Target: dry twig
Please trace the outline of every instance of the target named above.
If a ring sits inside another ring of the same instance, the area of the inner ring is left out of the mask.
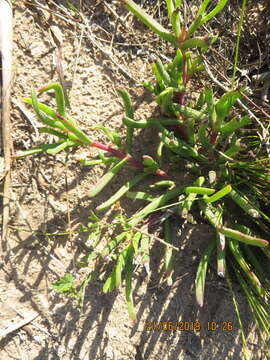
[[[39,315],[37,312],[32,312],[29,316],[20,321],[15,323],[15,324],[10,325],[7,329],[0,331],[0,339],[1,339],[13,332],[23,327],[31,322],[36,319]]]
[[[15,99],[13,99],[11,100],[14,105],[16,105],[21,112],[29,122],[33,128],[35,133],[34,140],[36,143],[39,139],[39,133],[38,128],[42,126],[41,124],[36,121],[34,115],[29,111],[26,108],[22,103]]]

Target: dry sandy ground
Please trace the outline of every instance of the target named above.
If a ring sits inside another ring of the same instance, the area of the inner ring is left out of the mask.
[[[35,235],[31,230],[41,233],[61,232],[80,223],[85,224],[90,210],[100,203],[120,185],[115,180],[101,196],[91,201],[87,196],[87,192],[99,179],[105,168],[81,168],[76,161],[73,153],[67,162],[63,153],[53,157],[44,155],[28,158],[14,162],[12,176],[12,200],[9,243],[9,250],[0,269],[0,329],[7,328],[34,314],[38,316],[27,325],[0,339],[0,359],[40,360],[133,359],[179,359],[183,360],[202,359],[242,359],[239,329],[227,286],[212,270],[208,277],[205,307],[200,310],[196,304],[194,293],[194,281],[201,252],[210,233],[207,225],[203,224],[184,229],[179,237],[181,251],[176,255],[174,281],[171,287],[158,281],[158,267],[162,246],[156,242],[152,249],[153,259],[151,264],[152,276],[148,282],[142,267],[136,272],[134,297],[138,320],[134,325],[128,318],[124,296],[122,289],[109,294],[102,294],[102,280],[93,281],[87,289],[83,313],[79,311],[72,299],[61,297],[53,291],[50,284],[66,273],[73,273],[79,281],[83,274],[76,270],[75,263],[84,251],[80,244],[86,238],[76,233],[64,236]],[[82,20],[75,15],[71,17],[62,9],[49,2],[56,15],[50,18],[50,13],[19,0],[14,4],[14,83],[13,100],[22,103],[20,97],[29,95],[32,86],[38,88],[53,81],[58,81],[56,69],[56,50],[50,30],[60,29],[63,39],[61,52],[64,75],[72,87],[70,95],[72,113],[82,127],[103,142],[104,137],[91,128],[99,123],[118,130],[121,125],[122,107],[115,88],[121,87],[128,89],[141,107],[140,112],[147,116],[155,108],[148,96],[138,85],[146,77],[150,55],[154,57],[153,47],[140,44],[128,53],[123,45],[122,56],[110,45],[111,35],[115,28],[115,19],[111,13],[103,13],[106,8],[100,2],[88,1],[89,9],[84,14],[91,26],[83,28],[75,23]],[[36,132],[37,121],[27,119],[13,101],[12,120],[12,134],[15,151],[38,144],[43,139]],[[182,331],[146,331],[154,321],[185,321],[187,325]],[[253,354],[251,359],[266,359],[255,335],[249,338],[249,347]],[[247,307],[241,295],[236,292],[242,311],[245,315],[244,326],[250,334],[252,327]],[[209,321],[232,322],[233,330],[229,331],[225,324],[214,331],[208,331],[207,325]],[[200,323],[201,331],[191,331],[191,324],[196,321]],[[117,26],[115,42],[121,42],[121,26]],[[99,49],[98,45],[117,61],[116,65]],[[126,17],[126,25],[132,27],[132,17]],[[142,151],[139,135],[137,140],[138,152]],[[111,31],[105,32],[99,29],[106,26]],[[97,35],[106,40],[101,42]],[[96,154],[91,148],[89,154]],[[130,204],[125,203],[127,210]]]

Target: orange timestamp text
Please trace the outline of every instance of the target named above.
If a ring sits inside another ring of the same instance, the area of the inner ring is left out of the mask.
[[[218,331],[216,330],[223,331],[233,331],[233,322],[231,321],[208,321],[207,324],[207,330],[210,331]]]
[[[193,322],[189,321],[181,321],[177,322],[171,321],[162,321],[158,322],[154,321],[146,321],[145,323],[144,330],[147,331],[163,331],[161,330],[170,331],[200,331],[201,329],[201,323],[198,321]]]

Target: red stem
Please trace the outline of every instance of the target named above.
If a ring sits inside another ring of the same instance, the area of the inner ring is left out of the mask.
[[[148,228],[149,228],[157,223],[158,223],[158,221],[161,215],[162,215],[161,211],[157,211],[159,212],[156,212],[152,214],[145,220],[144,225],[145,227],[147,224]]]
[[[184,125],[176,125],[175,128],[175,130],[182,138],[184,140],[187,142],[188,142],[188,138],[187,127]]]
[[[93,140],[91,145],[95,147],[108,152],[121,159],[123,159],[127,157],[127,155],[123,152],[119,150],[111,148],[111,147],[98,142]],[[139,169],[143,169],[144,167],[144,165],[136,160],[131,156],[128,156],[128,161],[132,166],[137,168]]]
[[[183,53],[183,57],[182,70],[183,68],[182,75],[183,81],[183,85],[185,88],[189,79],[187,75],[187,68],[186,55],[184,51]],[[175,128],[176,130],[181,136],[185,141],[188,141],[188,136],[187,129],[185,125],[177,125]],[[184,91],[179,94],[179,98],[178,101],[180,105],[185,105],[186,103],[186,92]],[[184,116],[182,116],[182,117],[184,121]]]
[[[111,147],[98,142],[93,140],[91,144],[93,146],[97,148],[108,152],[121,159],[128,157],[128,160],[129,164],[141,170],[143,170],[145,167],[142,163],[138,161],[131,156],[126,154],[123,152],[119,150],[112,148]],[[160,169],[159,168],[156,172],[156,175],[166,179],[171,179],[171,177],[164,171]]]
[[[187,84],[187,66],[186,55],[184,51],[183,53],[183,75],[182,73],[183,81],[183,86],[185,87]]]
[[[218,136],[218,132],[217,132],[213,130],[212,131],[210,135],[210,142],[212,145],[216,144],[217,136]]]

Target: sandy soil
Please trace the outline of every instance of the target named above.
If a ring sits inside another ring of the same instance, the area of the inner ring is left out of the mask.
[[[174,284],[170,287],[159,281],[159,268],[162,245],[155,243],[152,249],[151,278],[147,279],[144,271],[140,266],[136,273],[134,297],[138,320],[135,325],[129,319],[122,289],[109,294],[102,294],[102,280],[95,280],[87,288],[84,309],[81,313],[72,299],[61,297],[52,290],[51,284],[67,272],[75,274],[79,283],[83,274],[77,271],[75,263],[84,252],[81,243],[86,241],[85,237],[74,232],[64,236],[39,235],[38,233],[52,233],[66,231],[70,227],[74,230],[78,224],[86,224],[89,211],[93,209],[119,186],[116,179],[97,199],[90,200],[86,194],[104,172],[104,167],[81,168],[76,161],[79,150],[70,155],[67,162],[64,153],[54,157],[43,155],[19,160],[13,163],[12,180],[12,200],[8,252],[0,268],[0,329],[4,329],[30,316],[36,316],[29,324],[0,339],[0,359],[40,360],[145,359],[178,359],[183,360],[202,359],[242,359],[239,329],[229,291],[224,281],[218,278],[213,270],[209,273],[204,307],[200,310],[195,302],[194,281],[201,252],[211,234],[207,224],[185,227],[176,239],[176,245],[182,249],[175,257]],[[138,84],[147,76],[156,43],[143,45],[143,36],[137,42],[132,37],[132,30],[126,31],[128,40],[134,45],[127,50],[124,45],[116,47],[110,44],[112,34],[115,29],[116,19],[101,2],[88,1],[89,9],[83,13],[90,25],[82,29],[75,21],[81,21],[78,15],[68,16],[64,7],[56,8],[53,2],[49,7],[56,15],[19,0],[14,4],[14,80],[12,122],[12,132],[14,152],[41,143],[43,138],[36,130],[39,125],[33,117],[27,119],[15,102],[22,103],[20,97],[30,95],[31,86],[38,87],[58,80],[56,69],[56,49],[51,32],[56,27],[61,33],[63,40],[61,51],[64,76],[70,87],[71,113],[84,129],[101,141],[105,138],[92,128],[99,123],[114,129],[121,129],[122,106],[116,91],[118,87],[127,88],[136,98],[136,105],[140,105],[139,115],[146,116],[152,114],[156,106]],[[248,309],[241,294],[235,291],[242,311],[245,315],[244,325],[250,335],[249,344],[253,359],[266,359],[252,329]],[[152,331],[153,322],[161,321],[186,322],[185,329],[177,331]],[[116,30],[114,42],[123,42],[124,27],[120,21]],[[121,15],[127,27],[133,30],[134,20],[125,12]],[[147,134],[138,134],[136,145],[139,155],[142,150],[141,136],[147,139]],[[208,331],[208,322],[218,321],[220,327],[214,331]],[[197,321],[200,325],[200,331],[192,331],[192,324]],[[123,205],[128,212],[131,205],[126,201]],[[228,330],[227,322],[232,322],[233,330]],[[89,156],[96,154],[95,150],[89,149]],[[111,8],[118,12],[119,7],[115,5]],[[122,177],[131,177],[127,171]],[[142,30],[137,23],[136,31]]]

